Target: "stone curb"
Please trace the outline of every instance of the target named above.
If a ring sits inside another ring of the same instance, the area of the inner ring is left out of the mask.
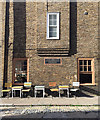
[[[87,105],[71,105],[73,104],[67,105],[49,105],[51,104],[45,105],[36,105],[32,104],[28,105],[20,105],[16,104],[18,105],[14,104],[0,104],[0,107],[15,107],[20,106],[18,107],[27,106],[25,107],[30,106],[74,106],[72,107],[77,106],[81,106],[79,107],[84,106],[100,106],[100,104]]]

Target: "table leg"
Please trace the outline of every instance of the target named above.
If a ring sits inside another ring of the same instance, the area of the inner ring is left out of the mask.
[[[44,97],[44,93],[45,93],[43,88],[43,99]]]
[[[34,90],[35,97],[36,99],[36,90]]]
[[[21,97],[21,89],[20,91],[20,99]]]
[[[14,91],[14,96],[16,96],[15,89]]]
[[[45,88],[44,90],[44,97],[45,95]]]
[[[67,91],[68,99],[69,97],[69,89],[68,87]]]
[[[59,98],[60,96],[60,88],[59,90]]]
[[[12,90],[12,99],[13,97],[13,88]]]

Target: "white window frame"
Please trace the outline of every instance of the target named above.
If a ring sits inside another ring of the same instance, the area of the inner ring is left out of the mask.
[[[49,12],[47,14],[47,39],[59,39],[59,12],[51,12],[53,13]],[[57,37],[49,37],[49,15],[57,15]]]

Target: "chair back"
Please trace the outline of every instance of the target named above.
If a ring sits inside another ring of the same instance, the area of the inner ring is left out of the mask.
[[[27,88],[31,88],[32,82],[24,82],[24,87]]]
[[[73,82],[73,87],[79,87],[80,86],[80,82]]]
[[[51,87],[55,87],[56,86],[56,82],[49,82],[49,86]]]
[[[5,83],[5,87],[10,88],[12,87],[12,83]]]

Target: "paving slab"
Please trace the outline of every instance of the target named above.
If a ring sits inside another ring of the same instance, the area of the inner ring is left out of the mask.
[[[76,99],[74,98],[68,98],[64,97],[58,98],[60,97],[50,98],[33,98],[35,97],[27,98],[21,98],[17,97],[11,98],[1,98],[0,101],[0,105],[95,105],[99,104],[99,101],[100,97],[98,96],[94,96],[96,97],[89,97],[91,98],[87,97],[77,97]]]

